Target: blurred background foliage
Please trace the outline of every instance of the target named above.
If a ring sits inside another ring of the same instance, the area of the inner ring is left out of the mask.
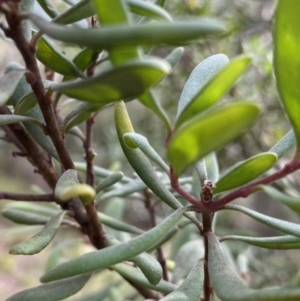
[[[221,171],[235,163],[263,151],[267,151],[291,128],[279,104],[272,68],[272,16],[276,0],[174,0],[167,1],[166,8],[174,18],[186,17],[190,18],[212,16],[226,21],[229,31],[222,39],[213,38],[205,39],[187,46],[180,62],[173,71],[155,90],[163,106],[169,114],[171,121],[175,119],[177,103],[184,85],[191,71],[198,63],[212,54],[223,53],[232,58],[243,53],[252,56],[253,63],[248,71],[222,101],[226,102],[232,98],[256,100],[262,105],[263,113],[258,122],[251,130],[217,153]],[[40,254],[28,257],[8,255],[8,250],[12,245],[33,235],[40,226],[18,226],[0,216],[0,292],[3,299],[22,289],[38,285],[38,279],[49,263],[49,256],[62,243],[70,243],[63,246],[61,252],[67,257],[75,257],[92,249],[88,244],[84,244],[84,239],[81,234],[63,228],[50,246]],[[282,251],[266,250],[231,241],[228,245],[234,257],[240,252],[245,252],[249,260],[251,285],[256,288],[280,285],[286,282],[297,273],[300,256],[297,250]],[[116,171],[121,170],[127,175],[132,176],[132,171],[125,159],[119,144],[114,126],[112,107],[100,111],[96,118],[96,125],[94,129],[94,148],[97,156],[94,164]],[[24,158],[12,156],[13,147],[0,141],[0,190],[21,192],[27,192],[42,189],[47,191],[47,186]],[[163,156],[165,136],[163,125],[157,117],[135,100],[127,105],[135,130],[147,137],[151,145]],[[101,205],[106,213],[145,229],[150,227],[150,216],[138,194],[122,199],[115,199]],[[229,212],[219,212],[216,230],[217,235],[234,234],[273,236],[277,232],[236,213]],[[299,223],[299,218],[294,213],[272,201],[262,193],[256,193],[246,200],[238,200],[244,205],[266,214]],[[23,63],[19,53],[11,42],[0,39],[0,66],[2,75],[7,64],[12,61]],[[113,271],[101,273],[80,292],[67,300],[82,300],[77,297],[119,279]],[[71,135],[67,137],[67,144],[74,160],[84,162],[84,151],[80,140]],[[300,186],[300,181],[297,173],[276,184],[279,188],[286,187],[292,195]],[[139,300],[129,285],[122,284],[120,292],[131,300]],[[70,59],[76,55],[76,50],[69,45],[59,44]],[[165,57],[170,51],[166,46],[150,50],[157,56]],[[56,0],[57,9],[63,12],[71,1],[62,1]],[[167,257],[174,259],[175,251],[168,245],[163,249]],[[164,216],[167,209],[158,205],[157,210],[158,216]],[[176,236],[179,245],[188,229]],[[125,210],[112,210],[111,205],[117,203]],[[288,155],[277,163],[282,164],[287,161]],[[0,208],[4,206],[6,202],[1,201]],[[42,74],[46,70],[41,66]],[[56,80],[61,80],[57,75]]]

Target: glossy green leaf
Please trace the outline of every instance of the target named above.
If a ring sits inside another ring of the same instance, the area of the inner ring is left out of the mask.
[[[72,75],[78,77],[83,77],[83,75],[76,65],[57,49],[55,47],[51,40],[45,37],[41,37],[37,44],[37,51],[36,55],[38,60],[51,70],[60,74],[65,75]]]
[[[283,204],[284,204],[297,213],[300,214],[300,197],[295,197],[287,195],[270,186],[267,186],[261,185],[257,188],[263,191],[273,199]]]
[[[242,56],[235,59],[228,64],[228,58],[223,55],[215,55],[205,60],[195,68],[185,86],[179,102],[179,115],[176,120],[175,127],[178,127],[196,115],[210,107],[223,97],[226,92],[232,87],[237,80],[245,71],[248,67],[251,61],[250,57]]]
[[[121,221],[111,217],[103,213],[99,212],[97,213],[100,220],[103,224],[113,229],[129,233],[136,234],[142,234],[145,232],[139,228]]]
[[[199,301],[202,293],[204,278],[203,260],[198,260],[198,262],[194,265],[186,279],[183,282],[179,287],[162,299],[160,300],[163,301]]]
[[[121,172],[116,172],[108,176],[98,184],[95,190],[96,190],[96,193],[98,193],[103,190],[113,185],[121,180],[124,176],[125,175]]]
[[[267,152],[265,153],[261,153],[246,160],[238,163],[233,166],[222,175],[221,174],[220,179],[216,184],[216,188],[214,189],[214,193],[217,193],[232,189],[243,185],[255,179],[262,174],[271,168],[276,162],[278,158],[276,154]]]
[[[300,100],[300,88],[299,84],[300,80],[300,72],[299,74],[300,62],[299,54],[300,48],[299,32],[300,22],[299,16],[300,6],[300,2],[296,0],[290,0],[288,1],[279,1],[276,9],[275,16],[273,33],[274,41],[274,68],[278,90],[286,113],[288,116],[293,127],[296,138],[297,152],[300,156]]]
[[[195,67],[189,77],[184,87],[179,100],[177,114],[177,118],[178,118],[197,94],[209,81],[215,75],[226,66],[230,62],[227,56],[223,54],[217,54],[211,56],[204,60]]]
[[[90,202],[94,199],[95,195],[95,191],[92,187],[88,185],[83,183],[79,183],[77,173],[77,171],[72,169],[68,169],[70,170],[65,171],[61,177],[59,179],[56,185],[54,193],[56,197],[63,201],[64,201],[68,200],[74,197],[80,197],[83,203],[86,204]]]
[[[204,256],[204,247],[203,243],[201,239],[195,239],[197,240],[193,240],[189,241],[183,245],[181,247],[178,251],[178,252],[175,258],[175,268],[173,272],[172,279],[172,283],[178,283],[181,279],[186,277],[190,272],[195,264],[196,264],[198,260],[202,259]]]
[[[92,274],[85,274],[79,276],[68,279],[55,282],[48,284],[41,285],[34,288],[28,289],[18,293],[7,299],[6,301],[55,301],[59,300],[64,299],[76,293],[83,288],[90,278]]]
[[[209,153],[218,149],[231,141],[251,126],[259,114],[259,108],[256,104],[247,102],[239,102],[229,105],[220,106],[215,109],[210,111],[204,115],[200,114],[178,129],[174,134],[168,146],[167,152],[167,156],[177,176],[182,173],[192,164]]]
[[[290,222],[270,217],[266,215],[262,214],[250,209],[237,205],[226,205],[223,209],[229,210],[233,210],[238,211],[245,214],[254,219],[268,226],[278,230],[297,237],[300,237],[300,225]]]
[[[51,0],[37,0],[37,1],[45,12],[52,18],[53,18],[57,17],[59,13],[58,12],[55,6]]]
[[[162,268],[159,262],[153,257],[149,254],[145,252],[142,253],[130,259],[136,266],[140,268],[140,269],[148,280],[152,285],[157,285],[160,281],[162,278]],[[110,246],[120,244],[120,241],[119,241],[112,237],[106,237],[106,240]]]
[[[9,99],[13,94],[19,82],[25,73],[26,71],[25,69],[21,69],[19,70],[12,70],[9,72],[3,75],[0,79],[0,106],[4,105]]]
[[[154,290],[157,291],[165,293],[171,293],[176,287],[175,285],[169,282],[162,280],[156,285],[155,286],[151,285],[145,276],[138,269],[133,267],[126,264],[121,263],[121,264],[114,265],[110,267],[113,270],[119,273],[120,275],[133,282],[139,284],[143,287],[149,288]]]
[[[299,249],[300,247],[300,238],[293,236],[289,235],[273,237],[252,237],[233,235],[230,235],[222,237],[221,241],[225,241],[229,240],[234,241],[239,241],[247,243],[258,247],[270,249],[284,250],[291,249]]]
[[[60,226],[65,213],[64,211],[58,214],[50,219],[47,223],[42,230],[32,237],[27,240],[20,243],[14,246],[10,249],[9,253],[15,255],[32,255],[40,252],[49,245],[55,236]]]
[[[27,122],[32,123],[39,126],[39,127],[43,128],[44,125],[38,120],[34,118],[25,116],[9,114],[10,115],[0,115],[0,126],[17,123],[23,122]]]
[[[115,105],[115,123],[118,136],[122,149],[128,161],[132,167],[142,180],[161,200],[174,209],[180,208],[182,205],[173,195],[160,180],[157,175],[152,166],[148,158],[138,149],[129,149],[125,144],[123,137],[124,134],[134,132],[132,125],[125,106],[124,102],[117,102]],[[197,224],[199,222],[195,217],[190,214],[186,214],[190,219]]]
[[[62,264],[49,271],[41,278],[41,282],[48,282],[70,277],[110,266],[123,261],[128,260],[146,250],[165,234],[180,218],[189,208],[185,207],[177,210],[155,227],[143,234],[129,241],[103,249],[83,255]]]
[[[130,62],[118,67],[90,78],[83,80],[79,80],[52,85],[51,89],[55,91],[59,91],[71,97],[104,105],[114,101],[138,96],[146,92],[151,87],[158,83],[170,70],[170,66],[164,61],[157,59],[147,59],[143,60]]]
[[[2,211],[2,215],[6,218],[16,223],[24,225],[42,225],[46,224],[49,220],[51,218],[44,216],[42,216],[39,214],[27,212],[23,212],[25,211],[21,209],[13,209],[7,208],[9,209],[5,209]]]
[[[121,47],[146,46],[165,44],[176,45],[210,35],[217,34],[224,32],[223,24],[218,21],[211,19],[199,19],[195,21],[186,20],[184,21],[176,21],[173,23],[154,23],[135,26],[109,26],[99,29],[89,29],[71,28],[47,22],[38,16],[32,15],[29,17],[33,23],[44,33],[57,40],[70,43],[73,43],[97,49],[110,48],[116,46]]]
[[[124,134],[123,138],[128,148],[134,149],[138,147],[147,157],[155,163],[163,170],[168,174],[169,172],[169,167],[156,151],[153,148],[145,137],[139,134],[135,133],[128,133]]]
[[[292,130],[290,130],[280,141],[271,148],[269,152],[272,152],[277,154],[278,158],[280,158],[289,150],[295,145],[295,138],[294,131]]]
[[[177,47],[164,59],[170,64],[172,68],[177,65],[177,64],[180,60],[184,52],[184,48],[182,47]]]
[[[211,283],[217,296],[223,301],[284,301],[291,300],[295,301],[300,299],[300,288],[271,288],[255,290],[248,288],[244,282],[238,277],[221,248],[220,244],[216,236],[212,233],[208,233],[208,246],[209,250],[208,255],[208,265]]]

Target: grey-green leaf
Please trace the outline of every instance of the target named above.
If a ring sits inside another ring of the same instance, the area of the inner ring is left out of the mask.
[[[103,190],[113,185],[121,180],[124,176],[125,175],[121,172],[115,172],[108,176],[99,183],[96,188],[96,193],[98,193]]]
[[[22,291],[12,296],[5,301],[8,301],[55,301],[59,300],[64,299],[76,293],[83,288],[90,278],[92,274],[85,274],[79,276],[64,280],[58,281],[48,284],[41,285],[33,288]]]
[[[10,249],[9,253],[15,255],[30,255],[38,253],[48,246],[55,236],[61,224],[63,218],[66,212],[62,211],[50,219],[41,231],[29,239],[14,246]]]
[[[189,208],[185,207],[177,210],[162,222],[147,232],[129,241],[100,250],[83,255],[62,264],[47,272],[41,279],[42,282],[48,282],[70,277],[110,266],[129,259],[148,249],[172,227]]]
[[[293,130],[290,130],[282,139],[271,148],[269,152],[277,153],[278,159],[280,158],[289,150],[295,145],[295,135]]]
[[[25,116],[9,114],[10,115],[0,115],[0,126],[17,123],[23,122],[27,122],[32,123],[39,126],[39,127],[43,128],[43,123],[42,123],[38,120],[34,118]]]

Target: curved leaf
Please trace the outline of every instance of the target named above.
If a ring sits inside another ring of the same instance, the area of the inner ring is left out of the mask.
[[[48,282],[70,277],[110,266],[123,261],[128,260],[146,250],[167,232],[180,218],[189,208],[188,207],[184,207],[177,210],[155,227],[143,234],[129,241],[100,250],[83,255],[62,264],[49,271],[41,278],[41,282]]]
[[[276,154],[267,152],[266,153],[262,153],[252,157],[244,161],[238,163],[233,166],[222,175],[221,175],[220,179],[216,184],[216,188],[214,189],[214,193],[218,193],[241,186],[255,179],[262,174],[271,168],[276,162],[278,158]]]
[[[170,64],[172,68],[179,62],[184,52],[184,48],[182,47],[177,47],[164,59]]]
[[[211,153],[205,157],[205,161],[207,170],[207,175],[208,179],[212,181],[213,185],[214,184],[218,181],[219,177],[219,168],[217,158],[215,153],[213,152]]]
[[[48,246],[55,236],[61,224],[63,218],[66,212],[64,211],[58,214],[50,219],[42,230],[35,235],[29,239],[14,246],[10,249],[9,253],[15,255],[30,255],[38,253]]]
[[[46,224],[49,220],[51,218],[44,216],[42,216],[39,214],[27,212],[23,212],[25,211],[21,209],[13,209],[7,208],[9,209],[5,209],[2,211],[2,215],[6,218],[16,223],[26,225],[42,225]]]
[[[204,60],[195,67],[191,73],[184,87],[179,100],[177,114],[176,118],[178,118],[197,94],[207,83],[211,78],[226,66],[230,62],[227,56],[223,54],[217,54],[209,57]]]
[[[72,43],[98,49],[109,48],[116,46],[120,47],[141,46],[147,46],[165,44],[177,45],[184,42],[200,38],[209,35],[222,33],[224,30],[223,24],[213,19],[199,19],[196,21],[184,20],[186,21],[176,21],[173,23],[146,24],[135,26],[118,26],[106,27],[99,29],[85,29],[77,28],[75,29],[56,24],[50,23],[35,15],[30,15],[31,21],[44,33],[55,39],[68,43]]]
[[[300,80],[300,72],[299,74],[300,62],[299,54],[300,48],[299,32],[300,22],[299,16],[300,6],[300,2],[296,0],[291,0],[289,1],[279,1],[277,7],[275,14],[275,18],[273,34],[274,40],[274,68],[278,90],[286,113],[289,118],[294,130],[296,138],[297,152],[298,156],[300,156],[300,100],[300,88],[299,84]]]
[[[204,185],[204,181],[207,180],[207,175],[206,164],[204,159],[201,159],[195,163],[194,166],[195,169],[197,174],[200,181],[200,185],[202,186]],[[199,190],[198,193],[200,190],[199,188]]]
[[[80,197],[84,205],[94,200],[96,194],[94,189],[89,185],[83,183],[79,183],[77,174],[77,170],[70,169],[68,171],[67,169],[59,179],[56,185],[54,193],[56,197],[63,201],[69,200],[70,199],[74,197]]]
[[[0,115],[0,126],[17,123],[23,122],[27,122],[35,124],[42,128],[44,127],[43,123],[42,123],[38,120],[34,118],[25,116],[9,114],[7,115]]]
[[[139,96],[147,91],[151,87],[158,83],[170,70],[170,66],[164,61],[157,59],[139,60],[127,63],[108,71],[84,80],[79,80],[52,85],[51,89],[55,91],[59,91],[71,97],[104,105],[117,100]]]
[[[22,32],[27,42],[30,42],[32,35],[32,29],[31,22],[28,20],[26,19],[21,22]],[[20,8],[22,13],[30,13],[33,9],[35,1],[36,0],[22,0],[20,4]]]
[[[229,210],[233,210],[241,212],[262,223],[273,228],[291,235],[298,237],[300,237],[300,225],[275,218],[270,217],[266,215],[262,214],[250,209],[237,205],[226,205],[223,209]]]
[[[287,195],[281,192],[270,186],[267,186],[261,185],[257,187],[265,192],[265,193],[275,200],[280,202],[284,204],[297,213],[300,214],[300,197],[295,197]]]
[[[300,247],[300,238],[293,236],[290,235],[273,237],[252,237],[233,235],[229,235],[221,238],[221,241],[228,241],[226,240],[239,241],[244,242],[261,248],[274,249],[282,250],[293,249],[299,249]]]
[[[217,107],[216,109],[212,110],[205,114],[197,116],[177,130],[169,143],[167,151],[167,156],[177,176],[183,173],[190,165],[211,152],[216,150],[225,145],[234,139],[253,124],[259,113],[259,107],[253,103],[245,102],[238,102],[236,103]]]
[[[51,0],[37,0],[37,1],[45,12],[47,13],[49,17],[53,18],[57,17],[59,13],[58,12],[55,6],[52,2]]]
[[[207,109],[221,99],[224,95],[234,84],[237,80],[245,71],[248,67],[251,61],[250,57],[242,56],[234,59],[228,65],[228,58],[223,55],[216,55],[211,57],[210,57],[198,65],[192,73],[182,93],[182,97],[180,99],[179,105],[181,109],[176,121],[175,128],[179,126],[201,112]],[[197,81],[197,86],[193,88],[192,83]],[[216,56],[220,56],[218,60]]]
[[[115,172],[108,176],[97,185],[96,189],[95,189],[97,194],[101,191],[113,185],[121,180],[124,176],[125,175],[121,172]]]
[[[169,172],[169,167],[160,156],[153,148],[145,137],[139,134],[135,133],[128,133],[124,134],[123,138],[128,148],[134,149],[138,147],[148,158],[154,162],[163,170],[168,174]]]
[[[193,267],[190,272],[186,279],[184,280],[182,284],[171,293],[162,299],[160,300],[163,301],[199,301],[202,293],[204,278],[203,260],[199,260]]]
[[[0,106],[4,105],[9,99],[13,94],[21,79],[25,73],[26,71],[25,69],[22,69],[18,70],[12,70],[3,75],[0,79]]]
[[[34,288],[28,289],[18,293],[7,299],[6,301],[55,301],[59,300],[64,299],[76,293],[83,288],[90,278],[92,274],[85,274],[79,276],[68,279],[55,282],[48,284],[41,285]]]
[[[216,236],[212,233],[207,233],[209,250],[208,257],[208,265],[211,283],[217,296],[223,301],[285,301],[290,300],[294,301],[299,300],[300,294],[300,289],[291,287],[285,288],[272,288],[256,290],[248,288],[246,285],[236,274],[222,250],[219,242]]]
[[[280,158],[289,150],[295,145],[295,137],[294,132],[295,131],[291,130],[277,143],[268,151],[271,152],[276,153],[278,157],[278,159]]]

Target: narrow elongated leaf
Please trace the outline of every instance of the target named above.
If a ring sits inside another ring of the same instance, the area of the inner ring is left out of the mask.
[[[49,17],[53,18],[57,17],[59,13],[58,12],[55,6],[51,0],[37,0],[40,5],[44,11],[48,14]]]
[[[208,265],[211,283],[217,296],[223,301],[285,301],[290,300],[295,301],[300,299],[300,289],[291,287],[285,288],[272,288],[256,290],[248,288],[244,282],[239,278],[233,269],[221,248],[218,238],[212,233],[207,234],[209,251],[208,256]]]
[[[258,247],[270,249],[286,250],[289,249],[299,249],[300,247],[300,238],[293,236],[289,235],[273,237],[252,237],[233,235],[230,235],[222,237],[221,241],[225,241],[229,240],[238,241],[244,242]]]
[[[233,85],[236,81],[245,71],[248,67],[251,61],[249,57],[242,56],[235,59],[228,64],[228,59],[223,59],[224,55],[215,55],[200,63],[195,69],[195,75],[193,71],[182,93],[182,96],[179,102],[187,102],[187,98],[191,99],[189,100],[176,120],[175,127],[178,127],[182,124],[201,112],[207,109],[221,99],[224,95]],[[197,82],[197,86],[193,87],[192,85],[194,81]],[[183,104],[179,103],[181,108]],[[219,59],[218,56],[222,56]]]
[[[147,157],[155,163],[163,170],[168,174],[169,172],[169,167],[160,156],[153,148],[145,137],[139,134],[135,133],[128,133],[124,134],[123,138],[125,142],[128,147],[134,149],[138,147]]]
[[[221,176],[219,181],[216,183],[216,187],[213,193],[218,193],[241,186],[255,179],[273,166],[278,159],[276,154],[267,152],[266,153],[262,153],[252,157],[244,161],[238,163],[233,166]]]
[[[0,79],[0,106],[4,105],[9,99],[13,94],[19,82],[23,76],[26,71],[25,69],[22,69],[18,70],[13,70],[3,75]]]
[[[200,181],[201,186],[205,185],[204,184],[204,181],[207,180],[207,175],[206,164],[204,159],[201,159],[195,163],[194,166],[195,169],[197,174]],[[200,190],[199,188],[199,190],[198,193]]]
[[[199,261],[195,264],[187,277],[180,286],[171,293],[162,299],[160,300],[163,301],[199,301],[202,293],[204,278],[203,260],[197,260]]]
[[[59,91],[71,97],[104,105],[105,104],[122,99],[135,97],[144,93],[151,87],[158,83],[170,70],[170,66],[164,61],[157,59],[151,59],[130,62],[118,67],[88,79],[80,80],[51,85],[51,89],[55,91]]]
[[[127,242],[116,245],[100,250],[83,255],[62,264],[49,271],[41,278],[41,282],[48,282],[70,277],[110,266],[123,261],[128,260],[146,250],[165,234],[180,218],[189,208],[185,207],[177,210],[162,222],[147,232]]]
[[[39,61],[47,67],[53,71],[59,73],[63,75],[67,75],[78,76],[83,77],[83,75],[76,65],[57,49],[49,39],[45,37],[41,37],[38,42],[37,47],[37,51],[36,55]]]
[[[177,64],[180,60],[184,52],[184,48],[182,47],[177,47],[164,59],[170,64],[172,68],[177,65]]]
[[[106,27],[99,29],[92,29],[68,28],[64,26],[50,23],[35,15],[31,15],[30,18],[33,23],[44,33],[57,40],[65,42],[78,44],[97,49],[110,48],[116,46],[120,47],[145,46],[164,44],[177,45],[181,43],[207,36],[208,35],[219,34],[223,32],[224,30],[223,24],[213,19],[199,19],[196,21],[185,20],[187,21],[176,21],[172,23],[146,24],[135,26],[120,26]]]
[[[273,228],[291,235],[298,237],[300,237],[300,225],[275,218],[270,217],[266,215],[262,214],[250,209],[237,205],[226,205],[223,209],[229,210],[233,210],[238,211],[245,214],[258,221]]]
[[[211,56],[204,60],[195,67],[189,77],[184,87],[179,100],[177,114],[177,118],[178,118],[201,89],[208,83],[210,79],[226,66],[230,62],[227,56],[223,54],[217,54]]]
[[[240,102],[232,104],[221,106],[204,115],[197,116],[177,130],[174,134],[168,146],[167,152],[167,156],[177,176],[182,173],[192,164],[209,153],[218,149],[234,139],[253,124],[259,113],[259,107],[253,103],[245,102]]]
[[[61,224],[63,218],[65,214],[64,210],[58,214],[50,219],[42,230],[35,235],[29,239],[14,246],[10,249],[9,253],[15,255],[30,255],[38,253],[48,246],[55,236]]]
[[[97,185],[96,189],[96,193],[98,193],[103,190],[113,185],[121,180],[124,176],[125,175],[121,172],[117,172],[110,175],[103,180]]]
[[[169,282],[162,280],[156,285],[155,286],[151,285],[145,276],[138,269],[133,267],[126,264],[121,263],[121,264],[114,265],[110,267],[113,270],[119,273],[119,274],[135,283],[140,284],[141,286],[149,288],[154,290],[157,291],[165,293],[170,293],[177,288],[176,287],[175,285]]]
[[[22,28],[22,32],[27,42],[28,42],[31,40],[32,34],[32,28],[31,23],[30,21],[25,19],[26,20],[23,20],[21,24]],[[30,13],[33,9],[35,1],[36,0],[22,0],[20,4],[20,6],[21,12],[26,13]]]
[[[296,0],[291,0],[289,1],[279,1],[276,10],[273,34],[274,40],[274,68],[278,90],[286,113],[288,116],[293,127],[296,138],[297,153],[300,155],[300,100],[300,88],[299,84],[300,80],[300,75],[299,71],[300,65],[300,60],[299,56],[300,46],[299,33],[300,21],[298,13],[300,10],[300,2]]]
[[[59,300],[64,299],[76,293],[83,288],[90,278],[92,274],[86,274],[68,279],[55,282],[48,284],[41,285],[34,288],[28,289],[18,293],[12,296],[5,301],[9,301],[55,301]]]
[[[13,209],[7,208],[9,209],[5,209],[2,211],[2,215],[6,218],[16,223],[24,225],[42,225],[46,224],[49,220],[51,218],[44,216],[42,216],[39,214],[27,212],[23,212],[25,211],[21,209]]]
[[[262,190],[272,198],[277,201],[284,204],[297,213],[300,214],[300,197],[295,197],[287,195],[281,192],[270,186],[266,186],[262,185],[258,187],[258,188]]]
[[[83,183],[79,183],[78,179],[77,172],[78,171],[70,169],[66,171],[65,171],[61,177],[59,179],[56,185],[54,193],[57,198],[64,201],[68,200],[74,197],[80,197],[83,203],[86,204],[93,200],[95,196],[95,191],[92,187],[88,185]]]
[[[219,168],[217,158],[215,153],[213,152],[211,153],[205,157],[205,161],[207,170],[207,175],[208,179],[212,181],[213,185],[214,184],[218,181],[219,177]]]
[[[280,158],[289,150],[295,145],[295,138],[294,131],[292,130],[290,130],[278,143],[271,148],[269,152],[272,152],[277,154],[278,158]]]
[[[129,149],[125,144],[123,137],[124,134],[134,132],[132,125],[125,106],[124,102],[117,102],[115,105],[115,123],[118,136],[120,144],[127,159],[133,168],[142,180],[161,200],[174,209],[180,208],[182,205],[172,194],[160,180],[157,175],[152,166],[148,158],[138,149]],[[197,224],[199,222],[195,217],[190,214],[185,215],[190,218],[194,222]]]
[[[44,125],[38,120],[34,118],[25,116],[8,114],[10,115],[0,115],[0,126],[17,123],[23,122],[27,122],[35,124],[42,128],[43,128]]]

